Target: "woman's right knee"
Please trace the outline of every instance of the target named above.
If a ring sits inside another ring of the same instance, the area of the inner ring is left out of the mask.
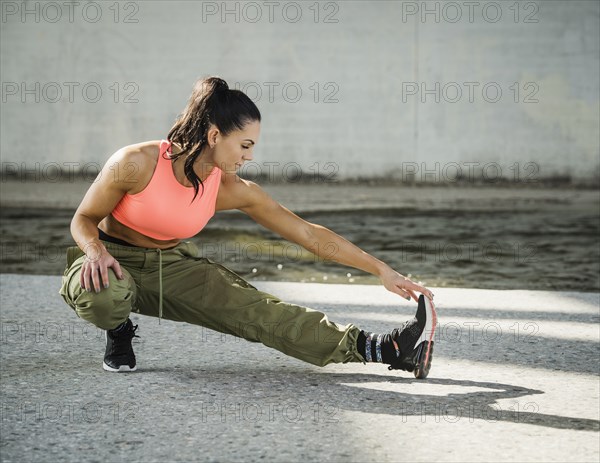
[[[135,281],[131,275],[126,269],[122,269],[124,278],[121,280],[117,278],[112,269],[109,269],[109,288],[103,288],[98,292],[84,290],[79,284],[79,271],[77,275],[77,288],[74,292],[71,306],[72,306],[79,317],[89,322],[102,329],[108,330],[115,328],[127,319],[134,305],[136,297],[136,286]]]

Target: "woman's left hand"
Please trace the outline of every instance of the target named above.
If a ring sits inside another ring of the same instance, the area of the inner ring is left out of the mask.
[[[419,292],[433,301],[433,293],[427,288],[416,283],[389,267],[381,273],[379,276],[385,288],[392,292],[398,294],[408,300],[413,299],[418,303],[418,297],[414,292]]]

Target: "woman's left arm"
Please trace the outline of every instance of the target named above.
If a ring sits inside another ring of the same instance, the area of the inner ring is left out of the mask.
[[[330,260],[365,271],[379,277],[385,288],[409,300],[411,296],[417,302],[419,297],[414,292],[420,292],[430,299],[434,298],[431,291],[397,272],[384,262],[367,253],[346,239],[325,227],[306,221],[276,201],[255,183],[237,178],[240,184],[233,188],[238,190],[236,196],[244,201],[235,208],[247,214],[255,221],[266,228],[280,235],[285,239],[296,243],[323,259]]]

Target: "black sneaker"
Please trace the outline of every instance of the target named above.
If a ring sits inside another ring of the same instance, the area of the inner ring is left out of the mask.
[[[104,370],[114,372],[127,372],[136,370],[136,360],[132,345],[132,338],[139,337],[135,333],[139,325],[134,326],[130,319],[128,318],[124,327],[119,330],[111,330],[105,331],[106,345],[106,349],[103,364]]]
[[[437,315],[433,303],[423,295],[419,296],[417,312],[414,318],[404,323],[403,328],[392,330],[392,338],[398,357],[388,368],[389,370],[398,369],[413,372],[416,378],[421,379],[427,378],[431,365],[434,343],[433,339],[437,321]]]

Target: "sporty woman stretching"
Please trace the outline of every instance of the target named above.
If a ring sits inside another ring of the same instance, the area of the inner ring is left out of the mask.
[[[393,369],[413,371],[416,377],[425,378],[430,368],[436,316],[431,291],[417,284],[325,227],[305,221],[273,199],[255,183],[241,179],[236,173],[243,163],[253,159],[253,148],[258,143],[261,117],[258,108],[244,92],[230,89],[225,81],[217,77],[210,77],[196,82],[186,108],[178,117],[165,140],[144,142],[122,148],[111,156],[87,192],[72,219],[70,230],[77,245],[69,248],[60,294],[79,317],[106,331],[106,347],[103,368],[108,371],[135,371],[136,361],[131,342],[137,328],[129,318],[130,312],[194,324],[263,344],[319,367],[334,362],[381,362]],[[328,259],[377,275],[386,289],[418,302],[416,317],[387,334],[364,332],[352,324],[341,326],[331,321],[321,312],[282,301],[273,295],[260,291],[228,268],[200,255],[197,247],[187,239],[199,233],[217,210],[240,209],[258,223],[321,257],[320,251],[333,243],[337,252]]]

